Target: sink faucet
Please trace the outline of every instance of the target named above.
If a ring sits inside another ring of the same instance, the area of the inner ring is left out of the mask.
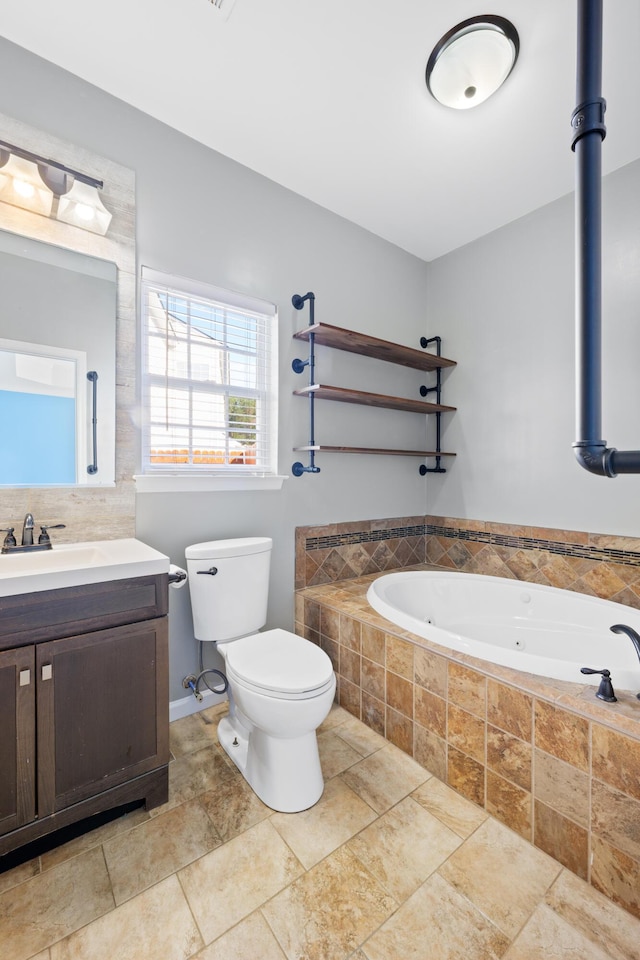
[[[32,513],[27,513],[24,520],[22,539],[22,546],[32,546],[34,541],[33,542],[34,519]]]
[[[640,636],[634,629],[627,625],[623,624],[615,624],[609,628],[614,633],[627,635],[631,641],[640,661]],[[636,695],[639,700],[640,698],[640,693]]]

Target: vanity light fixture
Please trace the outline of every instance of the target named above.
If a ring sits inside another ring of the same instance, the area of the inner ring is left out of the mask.
[[[0,201],[73,225],[100,235],[106,235],[113,215],[105,208],[99,194],[103,182],[51,160],[40,157],[28,151],[0,140]]]
[[[426,84],[432,96],[442,104],[457,109],[466,109],[479,105],[494,93],[508,77],[516,62],[519,50],[519,36],[513,24],[502,16],[484,15],[467,19],[451,29],[438,41],[429,58],[426,69]]]

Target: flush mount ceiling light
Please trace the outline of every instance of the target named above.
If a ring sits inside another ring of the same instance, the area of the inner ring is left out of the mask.
[[[436,45],[429,58],[426,70],[427,87],[434,98],[444,105],[458,109],[467,109],[482,103],[500,87],[512,70],[519,52],[519,39],[517,31],[511,22],[499,16],[484,15],[471,18],[460,23],[445,34]]]
[[[45,159],[13,145],[0,140],[0,201],[70,224],[100,235],[105,235],[111,222],[112,215],[104,206],[98,192],[103,186],[102,182],[49,159]]]

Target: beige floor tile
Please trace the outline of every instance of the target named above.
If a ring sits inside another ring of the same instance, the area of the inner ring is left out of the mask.
[[[263,907],[263,913],[289,960],[343,960],[396,909],[397,902],[387,894],[355,856],[342,847],[294,882]]]
[[[317,739],[322,772],[325,782],[341,773],[362,759],[362,755],[337,734],[337,730],[341,728],[332,729],[318,734]]]
[[[537,904],[562,869],[558,863],[494,820],[489,819],[444,863],[439,872],[446,880],[471,901],[511,939],[515,937],[533,912]]]
[[[41,855],[41,865],[43,871],[99,845],[112,838],[127,832],[142,823],[149,821],[151,815],[141,807],[97,828]]]
[[[101,848],[96,848],[9,890],[0,896],[0,945],[10,945],[11,954],[1,954],[9,960],[22,960],[35,954],[113,909],[114,903],[108,875]]]
[[[40,873],[40,866],[38,856],[5,872],[0,875],[0,895],[6,891],[36,876]]]
[[[218,710],[217,714],[208,710],[196,713],[176,721],[170,724],[170,748],[173,755],[177,758],[199,750],[205,747],[218,744],[217,727],[222,712]]]
[[[336,703],[334,703],[328,715],[318,729],[318,732],[323,732],[329,729],[332,729],[351,718],[351,714]]]
[[[257,911],[198,953],[192,960],[286,960],[286,957],[261,913]]]
[[[488,817],[485,811],[434,777],[433,777],[412,793],[413,798],[457,834],[465,839],[473,833]]]
[[[167,803],[150,811],[152,817],[157,816],[182,803],[199,797],[204,793],[211,790],[222,780],[227,780],[241,777],[238,771],[225,761],[221,748],[207,747],[173,760],[169,765],[169,799]]]
[[[221,779],[214,788],[201,796],[200,801],[213,823],[219,835],[225,842],[257,823],[271,815],[273,811],[260,800],[241,775],[230,778]]]
[[[464,841],[411,798],[407,797],[349,842],[347,846],[361,861],[386,890],[399,902],[406,900],[460,845]]]
[[[221,844],[221,840],[207,814],[198,801],[189,801],[120,836],[106,842],[103,847],[116,904],[121,904]]]
[[[178,875],[206,944],[210,943],[252,912],[302,873],[304,869],[269,821],[263,821],[185,868]]]
[[[464,960],[498,960],[504,953],[509,944],[508,938],[487,919],[479,910],[438,875],[434,873],[366,943],[362,947],[366,960]]]
[[[427,771],[396,747],[392,745],[388,745],[351,767],[341,775],[345,782],[363,798],[377,813],[383,813],[413,791],[431,776]]]
[[[340,779],[336,778],[327,783],[322,797],[315,806],[303,812],[294,814],[274,814],[270,821],[293,851],[306,869],[310,868],[377,818],[375,812]]]
[[[544,904],[539,906],[520,934],[504,956],[504,960],[535,960],[544,956],[544,960],[609,960],[611,955],[603,951]]]
[[[640,958],[640,921],[623,909],[612,902],[567,870],[563,871],[545,896],[545,903],[570,924],[581,931],[585,937],[602,949],[613,960],[628,960]]]
[[[176,877],[172,876],[110,912],[52,947],[50,960],[186,960],[202,946],[202,940]]]
[[[354,718],[350,717],[335,731],[338,736],[344,740],[359,753],[362,757],[366,757],[387,745],[388,741],[378,733]]]

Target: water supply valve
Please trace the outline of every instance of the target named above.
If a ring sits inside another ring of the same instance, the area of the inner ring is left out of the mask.
[[[197,688],[197,679],[195,675],[190,675],[183,678],[182,684],[185,689],[190,689],[198,701],[202,703],[203,696]]]

